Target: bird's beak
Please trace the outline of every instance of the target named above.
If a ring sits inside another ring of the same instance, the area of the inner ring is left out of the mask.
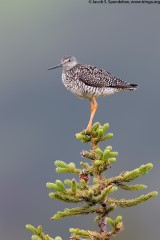
[[[61,65],[63,64],[60,64],[58,65],[47,69],[50,70],[55,69],[63,66]]]

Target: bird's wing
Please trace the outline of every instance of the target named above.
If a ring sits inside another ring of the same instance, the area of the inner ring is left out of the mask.
[[[125,88],[129,87],[130,84],[122,80],[118,79],[108,72],[106,70],[100,69],[96,67],[89,65],[81,65],[81,70],[79,76],[79,80],[86,84],[86,85],[94,87],[103,88],[101,87],[121,88]]]

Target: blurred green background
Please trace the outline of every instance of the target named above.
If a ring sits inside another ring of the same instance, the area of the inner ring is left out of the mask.
[[[67,162],[74,161],[78,163],[81,159],[79,152],[88,147],[75,140],[74,135],[86,127],[90,112],[89,101],[79,99],[67,91],[61,83],[61,70],[47,71],[47,68],[59,63],[62,56],[68,54],[73,55],[82,63],[88,63],[105,69],[116,76],[129,82],[139,84],[139,89],[134,92],[118,94],[109,97],[98,99],[99,107],[95,119],[97,121],[110,123],[110,131],[114,133],[114,138],[108,142],[116,150],[120,152],[117,162],[107,174],[112,175],[135,168],[144,163],[153,162],[155,167],[148,175],[139,179],[139,183],[148,184],[148,190],[137,193],[129,194],[121,192],[119,196],[131,197],[154,190],[159,190],[160,130],[159,126],[160,120],[160,73],[159,69],[160,57],[160,33],[159,24],[160,20],[159,5],[137,5],[119,4],[113,5],[89,4],[87,0],[73,1],[33,0],[0,0],[0,239],[7,240],[30,239],[30,234],[25,228],[25,224],[29,223],[36,226],[42,224],[45,232],[53,236],[60,235],[65,239],[69,239],[68,227],[77,227],[87,229],[96,229],[96,224],[92,222],[93,216],[69,218],[55,222],[50,222],[50,217],[57,211],[70,206],[50,199],[44,183],[53,181],[58,178],[62,179],[69,178],[68,174],[57,176],[54,171],[54,160],[59,159]],[[160,210],[159,197],[140,206],[129,209],[117,209],[113,216],[123,214],[125,229],[116,239],[121,239],[159,240],[159,222]]]

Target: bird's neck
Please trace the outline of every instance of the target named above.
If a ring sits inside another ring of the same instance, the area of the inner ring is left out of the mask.
[[[73,64],[69,66],[65,66],[63,67],[63,71],[69,71],[75,68],[78,64],[79,63],[73,63]]]

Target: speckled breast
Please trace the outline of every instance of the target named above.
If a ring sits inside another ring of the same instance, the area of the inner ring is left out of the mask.
[[[70,91],[77,96],[81,98],[89,98],[89,99],[93,96],[97,97],[101,96],[105,96],[110,95],[116,92],[117,92],[117,90],[112,88],[102,87],[104,88],[95,87],[87,85],[81,81],[77,80],[79,79],[75,77],[77,76],[71,76],[65,72],[63,70],[62,75],[62,81],[65,87]]]

